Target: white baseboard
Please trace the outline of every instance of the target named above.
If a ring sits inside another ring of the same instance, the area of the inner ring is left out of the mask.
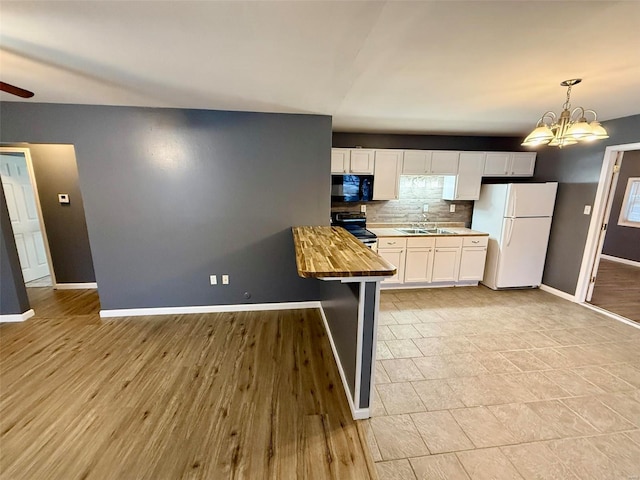
[[[346,378],[343,368],[341,364],[337,350],[331,334],[327,319],[321,304],[319,308],[325,329],[327,333],[335,361],[337,365],[339,372],[352,414],[352,417],[356,420],[358,420],[370,418],[370,409],[368,408],[364,409],[356,408]]]
[[[68,289],[97,289],[97,282],[88,282],[86,283],[58,283],[52,288],[61,290]]]
[[[34,309],[31,309],[21,314],[0,315],[0,323],[9,322],[23,322],[35,315]]]
[[[623,258],[608,255],[602,254],[600,256],[601,259],[605,259],[611,261],[628,265],[640,268],[640,262]]]
[[[627,318],[591,304],[587,303],[583,303],[579,304],[585,307],[598,312],[621,322],[634,327],[640,329],[640,324],[639,324],[628,319]]]
[[[218,305],[200,306],[164,307],[100,310],[100,317],[104,318],[121,317],[142,316],[165,315],[192,314],[233,312],[252,311],[286,310],[297,309],[320,308],[320,301],[309,301],[307,302],[294,302],[251,304]]]
[[[554,288],[544,284],[541,284],[539,288],[541,290],[547,292],[564,299],[575,303],[577,301],[576,300],[575,296]]]

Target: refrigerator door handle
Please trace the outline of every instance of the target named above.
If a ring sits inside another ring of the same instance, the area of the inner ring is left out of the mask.
[[[514,191],[514,198],[512,215],[510,216],[515,217],[517,216],[517,201],[518,197],[517,192],[518,192],[517,187]]]
[[[508,247],[510,245],[513,233],[514,223],[514,218],[510,218],[509,234],[508,235],[507,242],[506,246]]]

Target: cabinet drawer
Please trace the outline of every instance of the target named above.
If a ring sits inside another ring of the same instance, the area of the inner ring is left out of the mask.
[[[463,243],[463,238],[459,237],[437,237],[435,240],[435,247],[461,247]]]
[[[413,237],[407,239],[407,248],[416,247],[435,247],[435,238],[431,237]]]
[[[488,243],[488,236],[473,236],[469,237],[463,237],[463,246],[468,247],[486,247]]]
[[[378,238],[378,249],[391,248],[402,248],[406,247],[407,242],[407,238],[397,237],[388,237],[384,238]]]

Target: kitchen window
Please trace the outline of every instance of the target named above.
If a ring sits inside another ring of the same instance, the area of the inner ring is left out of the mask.
[[[628,181],[622,206],[618,223],[620,225],[640,228],[640,177],[631,177]]]

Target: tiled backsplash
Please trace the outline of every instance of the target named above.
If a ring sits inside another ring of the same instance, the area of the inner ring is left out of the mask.
[[[442,199],[444,176],[400,176],[399,200],[380,201],[366,202],[367,221],[371,223],[409,223],[425,221],[423,215],[423,204],[429,204],[429,210],[426,214],[428,222],[464,222],[466,227],[470,227],[472,217],[473,201],[450,201]],[[359,211],[359,204],[351,203],[333,202],[331,211]],[[456,212],[450,214],[449,207],[452,203],[456,205]]]

